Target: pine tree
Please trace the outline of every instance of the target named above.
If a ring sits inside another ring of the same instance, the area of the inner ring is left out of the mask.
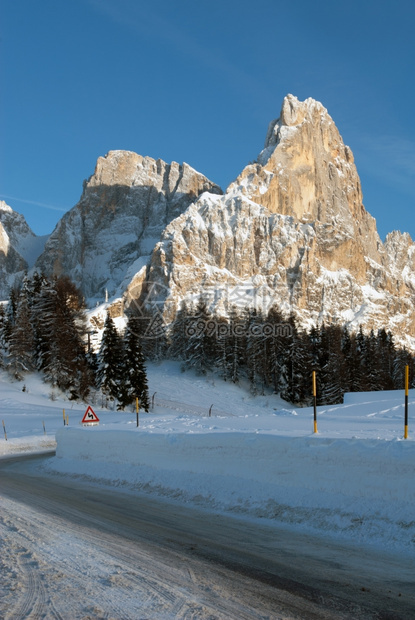
[[[134,326],[128,323],[124,338],[124,358],[125,380],[120,401],[123,407],[135,402],[136,397],[138,399],[140,408],[148,412],[150,404],[149,398],[148,385],[145,362],[142,350],[139,334],[135,331]]]
[[[43,371],[47,381],[65,391],[70,392],[72,398],[86,397],[93,380],[86,359],[84,339],[86,329],[82,295],[74,284],[65,275],[49,281],[44,282],[32,306],[32,318],[35,336],[35,351],[38,369]]]
[[[189,321],[186,328],[184,347],[184,367],[187,369],[194,369],[198,375],[204,375],[213,368],[215,357],[215,342],[216,336],[215,325],[215,320],[210,313],[204,300],[201,296],[195,309],[190,311]]]
[[[383,328],[378,331],[376,355],[377,355],[379,362],[380,381],[382,390],[392,390],[394,386],[393,383],[393,363],[396,353],[394,342],[391,332],[388,332]]]
[[[22,287],[16,309],[16,314],[14,323],[11,327],[9,338],[9,342],[8,369],[16,379],[21,380],[23,377],[23,373],[33,371],[35,366],[34,355],[34,336],[33,327],[31,321],[31,312],[29,307],[27,287]]]
[[[6,344],[4,338],[4,332],[3,332],[5,324],[5,308],[3,303],[0,303],[0,368],[4,368],[4,360],[6,352]]]
[[[249,309],[246,313],[246,324],[247,328],[246,343],[246,368],[248,377],[250,384],[250,391],[254,396],[263,391],[264,383],[264,363],[262,329],[263,325],[263,320],[255,308]]]
[[[347,326],[342,326],[341,343],[341,350],[343,357],[344,362],[343,377],[343,397],[345,392],[352,392],[352,385],[353,381],[352,376],[352,338],[350,334],[349,330]]]
[[[6,353],[7,353],[9,345],[11,334],[15,323],[17,311],[17,307],[19,294],[19,289],[16,287],[12,287],[10,290],[9,299],[6,307],[4,320],[3,323],[2,336],[2,340]]]
[[[345,380],[345,365],[344,356],[342,350],[342,331],[340,327],[336,325],[331,325],[327,327],[322,326],[320,347],[324,353],[321,358],[320,369],[318,376],[318,383],[317,400],[318,404],[340,404],[343,400]]]
[[[275,394],[281,392],[285,386],[285,380],[282,375],[282,369],[285,357],[285,353],[290,345],[291,339],[291,331],[292,327],[289,322],[284,321],[283,317],[277,308],[271,308],[268,314],[266,323],[271,332],[267,339],[267,362],[269,377],[268,382],[273,384]]]
[[[224,381],[228,381],[230,372],[228,357],[229,353],[229,324],[224,317],[215,318],[216,324],[216,329],[215,329],[217,336],[213,347],[212,356],[213,354],[212,363],[212,369],[219,374]]]
[[[124,366],[124,355],[123,340],[116,330],[115,325],[109,313],[107,313],[100,347],[98,355],[98,363],[97,382],[103,393],[107,395],[112,400],[124,398],[125,371]]]
[[[372,328],[369,335],[366,339],[366,344],[365,357],[363,362],[366,369],[367,385],[369,391],[375,391],[383,389],[382,375],[381,360],[379,356],[379,341]]]
[[[370,390],[367,375],[367,362],[368,358],[367,351],[367,339],[363,331],[362,326],[360,326],[352,341],[352,375],[353,379],[352,390],[354,392],[364,392]]]
[[[243,366],[246,349],[247,334],[246,333],[247,327],[245,322],[243,316],[238,315],[236,307],[231,307],[229,314],[229,318],[227,334],[223,336],[223,371],[226,372],[226,378],[235,383],[239,383]],[[219,325],[219,333],[221,332]]]
[[[38,296],[48,280],[46,276],[41,272],[40,273],[36,271],[28,282],[28,288],[30,293],[34,299]]]
[[[168,351],[169,357],[178,360],[184,360],[184,352],[186,347],[187,335],[187,329],[190,319],[190,313],[188,307],[185,302],[182,302],[170,330],[169,346]]]
[[[98,356],[92,349],[88,349],[85,356],[89,376],[90,378],[90,386],[94,388],[98,387],[97,375],[98,371]]]
[[[283,358],[281,364],[281,372],[282,386],[281,397],[292,403],[305,405],[310,404],[312,395],[312,360],[309,345],[309,339],[307,334],[298,331],[294,317],[290,316],[288,322],[291,328],[291,335],[289,339],[288,345],[283,352]]]
[[[56,292],[54,289],[52,281],[46,280],[36,295],[32,305],[32,320],[34,331],[34,342],[36,365],[38,370],[44,370],[52,361],[54,355],[56,355],[56,348],[54,344],[57,338],[55,317],[56,319],[56,309],[57,305]]]
[[[396,351],[395,358],[393,364],[393,379],[394,389],[398,389],[402,390],[405,386],[405,367],[408,366],[409,368],[409,385],[412,385],[414,373],[414,359],[410,353],[404,348]]]

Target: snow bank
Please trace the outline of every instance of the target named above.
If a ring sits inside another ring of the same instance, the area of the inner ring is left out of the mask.
[[[313,434],[313,408],[295,408],[270,392],[253,398],[249,391],[211,376],[198,378],[193,372],[181,373],[179,363],[165,362],[159,365],[148,364],[150,395],[155,395],[155,407],[149,414],[140,413],[140,427],[136,427],[135,410],[119,412],[102,408],[102,398],[90,403],[100,419],[99,427],[85,428],[79,425],[86,410],[86,404],[70,402],[46,385],[35,375],[27,376],[24,382],[11,382],[5,373],[0,372],[0,417],[7,429],[8,440],[0,438],[0,455],[52,449],[57,438],[57,457],[48,459],[44,466],[48,472],[79,476],[136,491],[147,491],[183,501],[195,502],[212,510],[240,513],[246,518],[265,518],[294,527],[363,542],[393,546],[415,553],[415,430],[414,426],[415,390],[409,393],[409,438],[404,441],[404,391],[347,394],[343,405],[318,407],[318,434]],[[63,408],[70,425],[63,427]]]
[[[415,498],[415,443],[397,440],[385,441],[362,439],[332,439],[315,436],[294,438],[268,434],[208,432],[196,434],[184,433],[155,433],[140,429],[107,431],[95,428],[66,428],[57,432],[57,458],[52,467],[62,473],[81,475],[136,489],[156,491],[168,496],[196,502],[219,510],[228,510],[330,532],[334,534],[369,541],[374,538],[393,545],[413,546],[415,541],[415,522],[412,517]]]

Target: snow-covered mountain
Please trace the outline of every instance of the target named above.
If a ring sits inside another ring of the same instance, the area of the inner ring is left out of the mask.
[[[45,245],[44,251],[36,262],[36,268],[47,274],[67,274],[78,285],[89,300],[103,300],[107,289],[109,296],[121,295],[130,280],[145,265],[164,228],[179,215],[203,192],[222,193],[220,188],[185,163],[181,165],[175,162],[170,164],[128,151],[111,151],[105,156],[98,159],[94,174],[86,181],[79,203],[63,216]]]
[[[35,235],[28,225],[23,215],[16,212],[8,205],[4,201],[0,201],[0,299],[7,299],[9,295],[9,290],[18,275],[23,275],[24,271],[30,269],[43,249],[47,236],[40,237]]]
[[[126,294],[128,301],[160,310],[167,324],[173,319],[182,301],[197,299],[201,291],[210,302],[211,309],[221,314],[230,303],[237,306],[254,305],[263,311],[275,303],[285,314],[294,313],[304,326],[324,321],[346,323],[355,329],[361,324],[366,329],[384,327],[391,330],[401,342],[415,350],[415,245],[408,234],[392,232],[383,244],[377,233],[375,219],[364,209],[359,178],[350,148],[345,146],[335,124],[322,104],[312,99],[302,102],[289,94],[284,100],[279,119],[270,124],[263,150],[254,164],[248,165],[222,196],[205,193],[181,215],[167,226],[160,241],[153,252],[146,285],[140,298],[140,281],[133,281]],[[156,288],[148,284],[155,282],[162,284]]]
[[[166,325],[172,321],[183,300],[196,300],[202,292],[215,312],[224,315],[231,304],[241,308],[249,305],[265,311],[274,304],[286,314],[293,313],[304,327],[323,321],[345,323],[353,329],[361,325],[366,329],[385,327],[394,333],[397,341],[415,351],[415,244],[407,233],[391,232],[383,244],[377,232],[375,219],[364,209],[360,182],[351,149],[345,145],[334,122],[322,104],[310,98],[302,102],[291,94],[284,99],[279,119],[270,122],[264,146],[255,163],[249,164],[223,194],[220,188],[186,164],[168,163],[125,151],[112,151],[98,159],[94,174],[86,181],[80,201],[59,221],[34,266],[48,274],[67,274],[76,282],[92,305],[104,300],[107,291],[110,298],[123,297],[124,303],[147,307],[162,315]],[[15,272],[21,272],[39,253],[40,239],[35,237],[25,222],[4,203],[0,203],[0,238],[3,266],[0,279],[3,295]],[[118,303],[117,313],[122,312],[122,304]]]

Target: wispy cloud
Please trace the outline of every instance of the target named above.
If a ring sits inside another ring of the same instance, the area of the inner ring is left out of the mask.
[[[392,186],[411,197],[415,197],[415,142],[401,136],[382,134],[374,135],[360,134],[353,139],[353,147],[359,172],[361,170],[380,180],[384,184]]]
[[[4,194],[0,194],[0,198],[4,200],[12,200],[14,201],[37,206],[51,210],[62,212],[66,212],[68,209],[36,201],[24,199]]]

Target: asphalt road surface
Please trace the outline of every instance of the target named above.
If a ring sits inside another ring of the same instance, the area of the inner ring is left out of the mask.
[[[0,459],[0,618],[5,620],[40,619],[84,620],[207,619],[245,620],[260,619],[409,619],[415,619],[415,559],[351,546],[291,532],[281,528],[160,500],[150,495],[125,492],[117,488],[86,484],[74,478],[46,475],[37,468],[42,459],[53,457],[53,454]]]

